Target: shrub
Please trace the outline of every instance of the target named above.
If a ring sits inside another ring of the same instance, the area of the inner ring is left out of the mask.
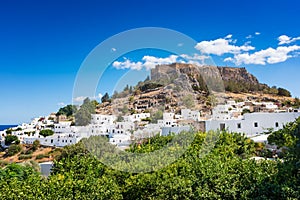
[[[9,162],[1,160],[0,161],[0,168],[4,167],[9,164]]]
[[[36,156],[36,159],[42,159],[46,157],[49,157],[44,154],[40,154]]]
[[[146,121],[151,122],[152,119],[150,117],[146,117],[146,118],[141,119],[141,121]]]
[[[278,95],[281,96],[291,97],[291,93],[287,90],[283,88],[278,88]]]
[[[33,150],[29,150],[24,153],[27,155],[29,155],[33,153]]]
[[[37,150],[40,145],[40,141],[39,140],[35,140],[33,143],[32,149],[33,151]]]
[[[45,130],[41,130],[39,134],[45,137],[55,134],[54,133],[52,130],[48,129],[43,129]]]
[[[31,159],[32,158],[32,154],[27,155],[23,155],[23,154],[19,156],[18,159],[18,160],[22,160]]]
[[[20,152],[21,150],[21,146],[16,144],[13,144],[9,146],[7,153],[8,156],[12,156]]]
[[[5,145],[10,145],[14,142],[16,143],[14,144],[19,144],[20,142],[18,139],[18,137],[13,135],[6,135],[5,138]]]

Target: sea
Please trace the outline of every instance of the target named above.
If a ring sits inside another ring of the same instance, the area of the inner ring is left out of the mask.
[[[18,125],[0,125],[0,131],[2,131],[9,128],[15,127]]]

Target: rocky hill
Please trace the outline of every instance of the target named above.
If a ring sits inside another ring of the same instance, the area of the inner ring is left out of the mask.
[[[228,81],[232,80],[234,81],[243,82],[251,84],[258,85],[259,83],[258,79],[253,75],[249,73],[246,69],[247,68],[242,68],[224,67],[218,67],[218,69],[222,78],[223,81]]]
[[[253,97],[260,101],[268,94],[268,100],[278,101],[278,96],[290,96],[289,92],[282,88],[270,87],[265,84],[259,83],[258,79],[244,68],[223,67],[205,66],[200,66],[189,64],[174,63],[169,65],[159,65],[151,70],[151,78],[141,82],[135,87],[127,87],[120,93],[113,94],[112,102],[98,105],[97,113],[123,115],[128,113],[153,112],[159,109],[176,112],[182,108],[190,108],[202,110],[203,113],[209,113],[212,106],[217,103],[221,103],[227,99],[239,100],[244,97],[248,99]],[[279,101],[286,101],[284,97]],[[241,94],[240,96],[234,95],[230,94]],[[243,94],[250,94],[248,95],[241,95]]]

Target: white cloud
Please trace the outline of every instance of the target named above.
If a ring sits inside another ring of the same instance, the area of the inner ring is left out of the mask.
[[[56,105],[60,106],[64,106],[66,104],[64,102],[60,102]]]
[[[101,98],[104,96],[100,93],[99,92],[98,97],[101,101]]]
[[[289,47],[284,46],[280,46],[275,49],[270,47],[271,48],[269,48],[252,53],[253,54],[245,53],[237,54],[232,58],[229,57],[224,59],[224,61],[228,61],[233,62],[237,65],[246,64],[257,64],[261,65],[272,64],[283,62],[287,60],[289,58],[293,57],[293,56],[289,54],[295,51],[300,50],[300,46],[294,45],[292,46],[287,46]]]
[[[226,39],[231,39],[232,38],[232,34],[228,34],[225,38]]]
[[[126,69],[141,70],[143,66],[142,67],[142,62],[133,62],[126,58],[125,61],[122,62],[116,61],[113,63],[113,67],[115,67],[117,69]]]
[[[192,56],[185,54],[181,54],[180,56],[186,60],[180,60],[181,63],[186,63],[190,64],[203,65],[205,64],[205,60],[209,59],[210,57],[206,55],[193,54]]]
[[[159,65],[176,63],[177,62],[184,63],[201,65],[205,64],[205,60],[211,58],[207,55],[203,55],[195,54],[191,55],[183,54],[179,56],[175,55],[171,55],[167,57],[164,58],[152,56],[147,55],[142,58],[142,61],[136,62],[131,61],[126,58],[122,58],[125,60],[123,61],[116,61],[111,65],[117,69],[125,69],[140,70],[144,67],[147,71],[148,70],[155,68],[155,66]]]
[[[227,53],[236,54],[247,51],[253,50],[255,49],[254,47],[247,44],[240,46],[232,45],[237,41],[235,40],[229,39],[227,35],[225,38],[226,39],[220,38],[215,40],[207,41],[202,41],[198,43],[196,43],[198,44],[194,47],[202,53],[207,54],[212,54],[220,56]]]
[[[178,43],[177,46],[180,47],[184,45],[183,43]]]
[[[260,35],[262,33],[259,32],[255,32],[255,35]]]
[[[246,35],[246,39],[250,39],[254,37],[252,35],[248,35],[247,37]]]
[[[76,97],[72,100],[74,100],[74,102],[81,102],[87,97],[83,96],[78,96],[80,97]]]
[[[177,60],[178,56],[174,55],[170,55],[169,57],[164,58],[160,58],[152,56],[144,56],[142,59],[144,62],[143,66],[148,70],[154,68],[155,68],[156,65],[163,64],[168,64],[175,63]]]
[[[279,43],[279,45],[288,44],[289,44],[298,40],[300,40],[300,36],[298,37],[292,38],[286,35],[282,35],[278,37]]]
[[[228,57],[223,60],[226,62],[234,62],[234,59],[230,57]]]
[[[155,68],[156,65],[163,64],[169,64],[177,62],[177,60],[178,56],[174,55],[170,55],[169,57],[163,58],[156,57],[147,55],[142,58],[142,63],[141,61],[135,62],[128,60],[130,59],[125,58],[123,62],[117,61],[116,61],[111,65],[117,69],[123,69],[140,70],[143,68],[145,68],[147,70],[151,70],[149,69]]]
[[[114,52],[118,49],[115,48],[111,48],[111,51]]]

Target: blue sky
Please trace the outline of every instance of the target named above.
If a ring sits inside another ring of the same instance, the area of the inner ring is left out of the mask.
[[[1,88],[0,109],[0,124],[12,124],[30,121],[32,117],[46,115],[58,109],[62,103],[67,104],[72,102],[72,91],[77,72],[85,58],[99,43],[112,36],[126,30],[142,27],[162,27],[172,29],[185,34],[200,43],[204,41],[211,42],[220,39],[226,40],[229,45],[236,47],[221,55],[211,54],[215,63],[221,65],[245,67],[262,82],[287,88],[291,91],[294,96],[300,96],[299,66],[300,60],[297,49],[285,55],[292,56],[285,61],[276,63],[276,59],[282,59],[282,54],[278,56],[278,51],[260,52],[264,55],[251,54],[270,48],[276,49],[280,46],[288,47],[300,45],[298,38],[300,34],[300,4],[298,0],[290,1],[226,1],[222,0],[216,1],[150,1],[146,0],[120,1],[55,1],[13,1],[0,2],[0,84]],[[256,59],[260,56],[268,56],[276,54],[270,61],[273,65],[266,61],[265,65],[259,64],[245,64]],[[248,51],[241,50],[244,45],[256,48]],[[278,37],[284,35],[291,38],[282,38],[283,44],[279,45]],[[240,59],[224,62],[230,56],[233,60],[236,55]],[[105,92],[106,87],[102,86],[99,92]],[[114,72],[108,72],[108,76],[114,76]],[[153,56],[167,56],[157,53]],[[253,57],[245,58],[247,53]],[[133,62],[139,62],[133,58]],[[249,35],[253,37],[247,39]]]

